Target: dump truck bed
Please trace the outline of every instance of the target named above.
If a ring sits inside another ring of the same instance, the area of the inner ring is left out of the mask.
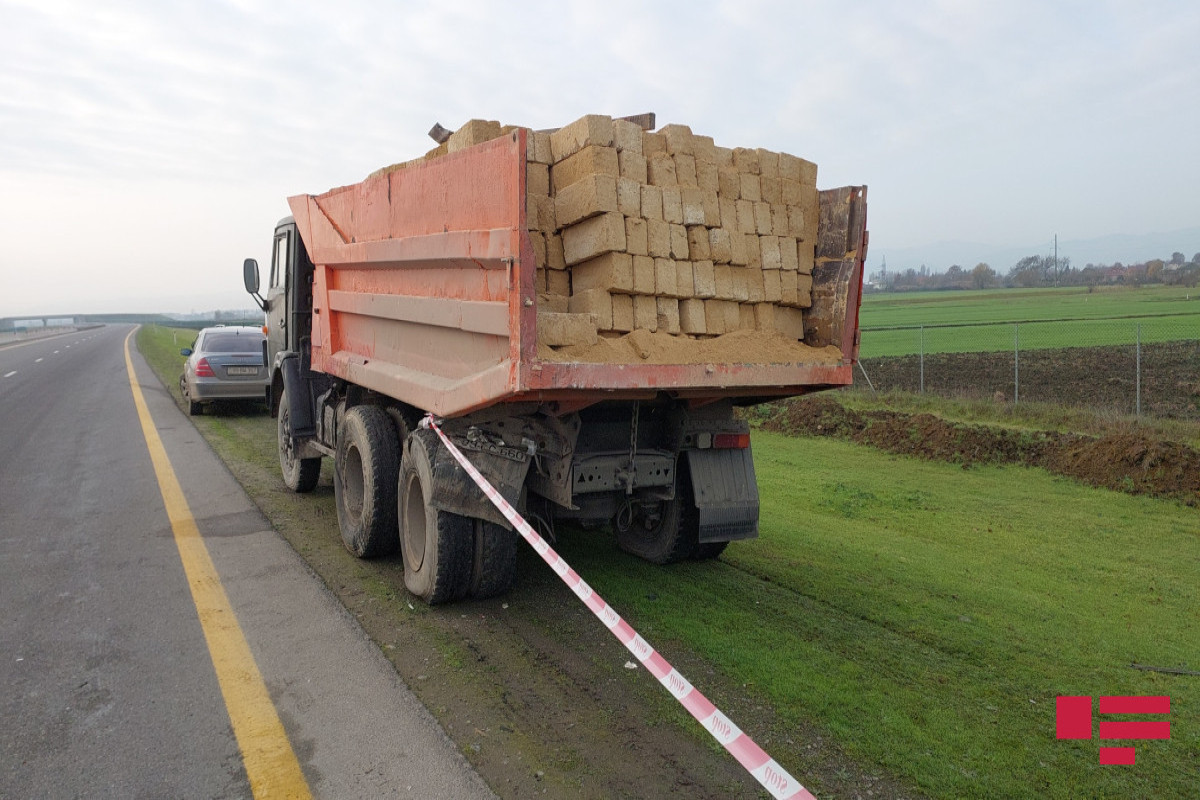
[[[837,347],[842,357],[834,363],[756,363],[752,346],[740,360],[715,363],[590,363],[538,358],[535,256],[526,223],[527,131],[521,128],[492,141],[321,194],[292,196],[288,201],[314,267],[311,367],[442,416],[456,416],[504,402],[536,401],[567,410],[603,400],[647,398],[661,392],[698,400],[722,398],[769,399],[850,384],[858,350],[858,313],[866,245],[866,187],[849,187],[821,192],[812,306],[804,319],[804,343],[814,348]]]

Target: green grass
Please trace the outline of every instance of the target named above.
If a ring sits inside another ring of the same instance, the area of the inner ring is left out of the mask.
[[[941,352],[979,352],[1012,350],[1018,341],[1023,349],[1134,344],[1139,324],[1142,343],[1200,338],[1200,292],[1178,287],[1103,288],[1091,293],[1082,287],[1057,289],[875,294],[864,297],[859,323],[863,329],[861,356],[866,358]]]
[[[788,724],[814,723],[831,733],[850,755],[880,764],[935,797],[1188,797],[1196,785],[1200,740],[1200,693],[1194,679],[1132,670],[1130,662],[1197,669],[1200,615],[1197,610],[1200,545],[1194,511],[1176,504],[1086,488],[1036,470],[1017,468],[972,469],[894,457],[839,441],[796,439],[756,431],[755,454],[763,506],[761,538],[729,547],[721,564],[688,564],[669,570],[607,560],[601,545],[582,542],[564,550],[590,582],[651,641],[688,649],[755,692]],[[1164,694],[1172,696],[1173,740],[1139,743],[1136,768],[1099,767],[1096,742],[1055,741],[1054,697],[1067,694]]]
[[[1200,670],[1200,536],[1195,511],[1174,503],[1092,489],[1024,467],[974,468],[912,460],[831,439],[791,438],[756,430],[753,442],[763,510],[760,539],[731,545],[720,561],[659,568],[614,553],[610,537],[567,530],[556,547],[604,598],[677,665],[691,664],[683,673],[738,721],[746,702],[774,710],[776,725],[758,742],[803,782],[813,734],[832,740],[855,762],[886,771],[932,797],[1192,797],[1200,779],[1200,686],[1196,678],[1132,670],[1130,662]],[[1172,697],[1172,740],[1138,743],[1135,767],[1099,767],[1096,742],[1058,742],[1054,735],[1054,699],[1063,694],[1163,694]],[[274,440],[265,421],[199,417],[201,429],[231,439],[217,449],[225,456],[274,460]],[[171,388],[183,362],[170,329],[144,328],[138,346]],[[667,701],[663,718],[700,737],[685,711]],[[985,414],[966,406],[950,414]],[[1009,422],[1037,427],[1036,417]],[[523,583],[540,582],[546,576],[526,575]]]

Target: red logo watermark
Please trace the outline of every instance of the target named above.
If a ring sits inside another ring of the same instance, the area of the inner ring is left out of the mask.
[[[1056,703],[1056,727],[1058,739],[1093,739],[1093,698],[1089,696],[1058,696]],[[1114,721],[1102,720],[1099,724],[1099,740],[1131,740],[1154,739],[1165,740],[1170,738],[1170,723],[1166,721]],[[1099,713],[1103,715],[1154,714],[1167,714],[1170,710],[1170,698],[1166,696],[1100,696],[1099,701]],[[1099,747],[1099,763],[1103,765],[1134,765],[1136,748],[1127,746],[1107,747]]]

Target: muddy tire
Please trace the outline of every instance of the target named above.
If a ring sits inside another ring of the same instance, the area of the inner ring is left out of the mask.
[[[485,599],[505,593],[512,587],[516,574],[518,543],[518,533],[493,522],[474,519],[474,548],[469,595],[477,599]]]
[[[636,507],[624,514],[619,514],[613,523],[618,545],[622,550],[652,563],[663,565],[677,562],[693,557],[698,551],[699,514],[693,500],[690,475],[685,465],[685,458],[679,458],[676,493],[673,500],[660,502],[654,507]]]
[[[399,501],[398,510],[401,533],[401,545],[405,585],[410,592],[430,605],[434,605],[462,598],[470,591],[472,580],[472,568],[475,539],[472,519],[437,509],[432,503],[432,459],[440,443],[432,431],[416,430],[407,438],[401,463],[398,487]]]
[[[281,395],[277,418],[277,440],[279,461],[284,482],[287,487],[296,493],[307,493],[313,490],[319,481],[321,466],[321,458],[297,458],[288,432],[290,425],[290,411],[286,392]]]
[[[399,542],[396,512],[396,489],[399,466],[399,445],[393,424],[385,411],[375,406],[357,406],[346,412],[339,438],[334,471],[335,502],[342,541],[347,549],[358,558],[372,558],[394,552]]]
[[[701,543],[697,545],[696,549],[692,554],[691,558],[698,561],[713,560],[719,557],[724,551],[730,542],[723,541],[721,542]]]

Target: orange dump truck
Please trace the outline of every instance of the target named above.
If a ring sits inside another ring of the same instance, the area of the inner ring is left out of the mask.
[[[858,349],[858,316],[866,243],[866,187],[851,187],[815,193],[819,216],[811,247],[811,291],[802,326],[781,344],[779,331],[737,330],[718,335],[592,329],[574,347],[554,347],[540,337],[539,325],[578,320],[548,295],[530,218],[536,132],[516,128],[497,138],[322,194],[290,197],[291,215],[276,225],[266,297],[260,297],[258,264],[249,258],[244,266],[246,286],[266,311],[281,469],[287,486],[301,493],[315,488],[323,456],[334,459],[333,477],[339,525],[345,546],[360,558],[401,551],[407,588],[430,604],[504,592],[514,580],[518,537],[419,420],[427,413],[443,418],[445,431],[512,504],[551,535],[566,520],[588,529],[611,523],[620,548],[656,563],[717,557],[730,541],[757,536],[759,504],[747,424],[734,414],[734,407],[850,384]],[[731,300],[708,308],[728,318]]]

